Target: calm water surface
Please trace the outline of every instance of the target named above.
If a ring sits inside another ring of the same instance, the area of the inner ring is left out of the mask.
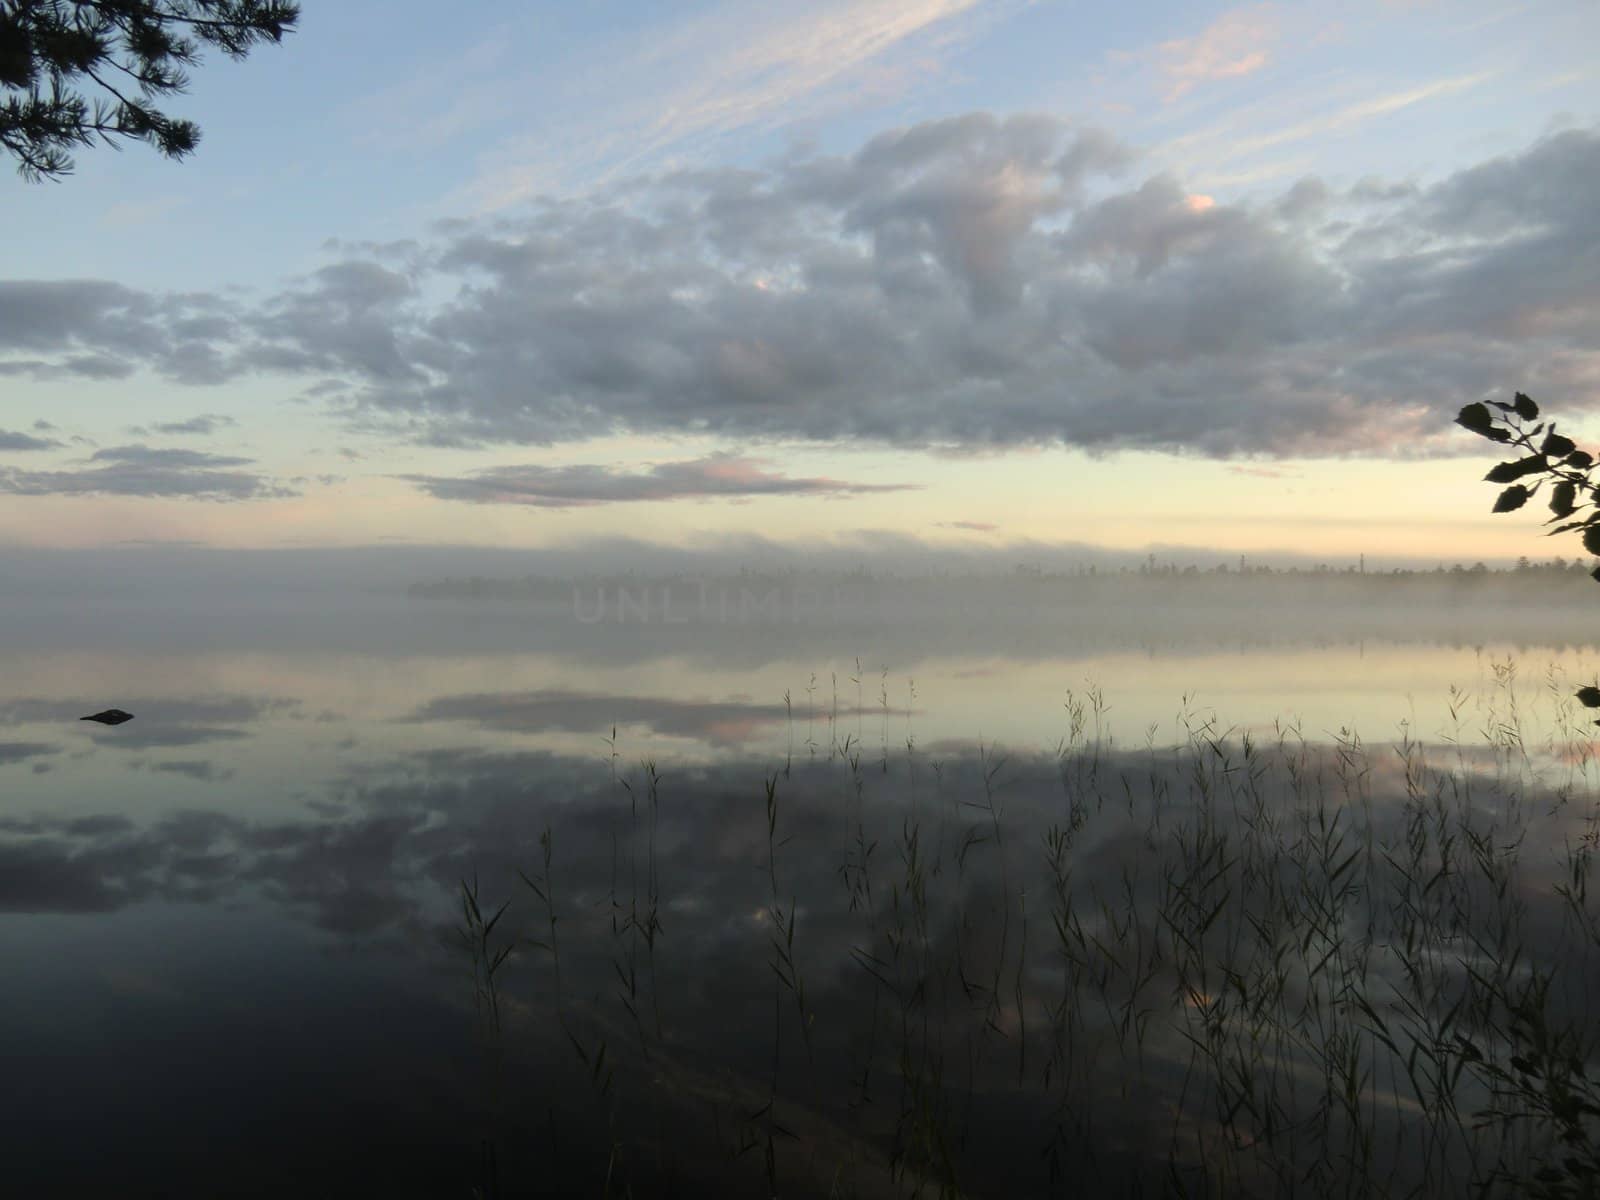
[[[1047,637],[980,620],[940,629],[593,625],[500,609],[379,597],[318,612],[130,606],[116,613],[41,602],[16,613],[0,660],[0,924],[7,1159],[32,1194],[279,1194],[381,1186],[395,1193],[467,1196],[475,1186],[515,1195],[575,1183],[599,1194],[607,1161],[607,1102],[562,1025],[661,1086],[629,1094],[633,1177],[688,1194],[761,1169],[759,1148],[731,1167],[716,1158],[766,1092],[772,1011],[766,781],[779,774],[786,837],[778,907],[800,915],[816,995],[849,998],[861,984],[835,964],[851,960],[850,803],[887,818],[875,861],[883,876],[899,871],[894,828],[909,811],[953,840],[939,788],[979,797],[992,764],[1016,796],[1017,843],[1036,845],[1052,811],[1047,780],[1062,738],[1100,739],[1107,755],[1178,745],[1196,731],[1325,745],[1357,733],[1386,773],[1386,743],[1409,735],[1439,759],[1477,755],[1515,726],[1531,770],[1588,768],[1582,720],[1564,698],[1600,666],[1594,647],[1331,635],[1316,628],[1155,628],[1140,636],[1082,620]],[[545,952],[523,945],[496,980],[504,1005],[497,1037],[474,999],[472,956],[459,945],[462,881],[477,878],[485,913],[513,900],[497,935],[546,939],[548,912],[517,875],[546,880],[539,835],[549,829],[568,995],[562,996]],[[827,1147],[850,1125],[815,1064],[851,1049],[817,1034],[794,1142]],[[1010,1101],[996,1089],[977,1125],[1003,1160]],[[660,929],[656,946],[617,938],[615,921],[647,905]],[[819,1154],[788,1159],[799,1189],[829,1187]],[[882,1169],[861,1160],[852,1185],[863,1195],[889,1187]],[[137,715],[114,729],[75,719],[114,704]],[[750,946],[758,971],[747,980],[733,965]]]

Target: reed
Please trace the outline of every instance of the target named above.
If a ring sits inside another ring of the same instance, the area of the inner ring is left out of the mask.
[[[671,952],[661,940],[658,773],[645,762],[642,787],[622,778],[627,854],[614,833],[609,901],[612,985],[638,1048],[626,1065],[579,1035],[572,980],[552,885],[558,842],[548,824],[540,839],[541,873],[524,877],[542,933],[525,943],[549,955],[556,1013],[614,1120],[609,1188],[621,1182],[651,1078],[704,1076],[722,1062],[727,1103],[753,1092],[726,1153],[753,1166],[768,1194],[935,1196],[1121,1194],[1208,1196],[1593,1196],[1600,1178],[1600,1028],[1589,1007],[1600,966],[1600,912],[1591,879],[1600,833],[1592,751],[1560,677],[1529,691],[1514,664],[1501,664],[1483,694],[1452,693],[1449,729],[1431,744],[1404,725],[1393,742],[1371,744],[1347,728],[1314,742],[1291,720],[1258,734],[1225,725],[1184,696],[1170,742],[1150,728],[1137,749],[1116,745],[1100,689],[1066,697],[1063,734],[1051,754],[998,753],[993,746],[919,765],[908,723],[903,768],[888,754],[888,679],[880,685],[881,755],[864,772],[859,735],[840,731],[835,679],[827,758],[814,756],[809,686],[805,761],[788,749],[750,805],[759,828],[748,906],[722,892],[723,912],[684,917]],[[661,994],[697,971],[689,947],[714,934],[733,946],[718,962],[727,994],[750,995],[763,979],[767,1004],[719,1009],[712,1024],[744,1046],[765,1038],[765,1065],[726,1059],[690,1006],[662,1004]],[[505,949],[492,940],[507,907],[485,917],[476,882],[462,885],[463,921],[480,1013],[498,1031]],[[1529,733],[1529,710],[1555,710],[1544,741]],[[728,918],[738,911],[757,913],[748,930]]]

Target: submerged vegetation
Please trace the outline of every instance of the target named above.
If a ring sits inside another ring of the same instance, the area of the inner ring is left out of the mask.
[[[577,1186],[595,1195],[656,1194],[668,1185],[762,1187],[771,1195],[884,1196],[1080,1195],[1593,1196],[1600,1171],[1600,1073],[1591,1004],[1600,962],[1600,899],[1591,894],[1600,817],[1593,795],[1594,753],[1563,678],[1545,679],[1536,701],[1554,714],[1542,741],[1529,732],[1527,690],[1508,661],[1478,708],[1455,693],[1444,740],[1369,744],[1347,729],[1320,743],[1296,728],[1230,729],[1184,703],[1178,739],[1120,746],[1100,691],[1067,698],[1061,742],[1051,754],[1006,754],[984,745],[939,757],[910,734],[890,753],[887,721],[870,749],[838,720],[806,733],[786,760],[739,795],[705,772],[616,774],[616,802],[606,813],[556,804],[508,910],[465,885],[467,928],[486,1037],[498,1055],[556,1036],[588,1082],[592,1110],[568,1097],[540,1131],[502,1134],[543,1140]]]

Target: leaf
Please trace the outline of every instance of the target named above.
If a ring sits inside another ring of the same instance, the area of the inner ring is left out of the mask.
[[[1594,525],[1588,525],[1585,529],[1583,536],[1583,543],[1586,550],[1595,555],[1600,555],[1600,526]]]
[[[1590,685],[1581,689],[1576,693],[1576,697],[1583,706],[1590,708],[1600,708],[1600,687]]]
[[[1494,441],[1504,443],[1512,441],[1512,434],[1508,429],[1496,427],[1487,431],[1485,435]]]
[[[1552,432],[1546,436],[1541,447],[1541,453],[1553,456],[1564,456],[1572,453],[1575,449],[1575,445],[1568,437]]]
[[[1487,407],[1482,403],[1474,403],[1462,407],[1455,422],[1471,431],[1487,437],[1493,424],[1493,418]]]
[[[1490,482],[1509,483],[1530,474],[1543,472],[1549,468],[1548,460],[1540,453],[1517,460],[1498,464],[1486,474],[1485,479]]]
[[[1566,457],[1566,465],[1579,469],[1586,469],[1593,465],[1594,460],[1592,455],[1585,451],[1577,450]]]
[[[1570,481],[1562,481],[1555,485],[1549,505],[1550,511],[1558,518],[1564,518],[1571,515],[1575,510],[1575,485]]]
[[[1539,409],[1536,403],[1525,394],[1519,392],[1514,395],[1514,407],[1517,414],[1525,420],[1535,419],[1538,415]]]
[[[1529,498],[1529,489],[1523,485],[1517,484],[1509,487],[1502,491],[1495,503],[1493,512],[1497,513],[1513,511],[1523,506]]]

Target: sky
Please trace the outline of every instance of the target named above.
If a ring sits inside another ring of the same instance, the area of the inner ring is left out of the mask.
[[[1600,13],[1591,3],[1079,4],[1017,0],[820,0],[809,5],[478,2],[449,10],[402,0],[306,0],[297,32],[238,63],[211,53],[167,109],[202,125],[198,153],[177,164],[140,145],[86,150],[59,183],[0,175],[0,546],[77,548],[152,542],[246,548],[439,544],[530,549],[618,541],[695,549],[736,544],[985,546],[1060,542],[1110,549],[1464,562],[1563,552],[1528,514],[1492,517],[1486,444],[1450,423],[1461,404],[1526,390],[1577,436],[1600,424],[1600,69],[1592,64]]]

